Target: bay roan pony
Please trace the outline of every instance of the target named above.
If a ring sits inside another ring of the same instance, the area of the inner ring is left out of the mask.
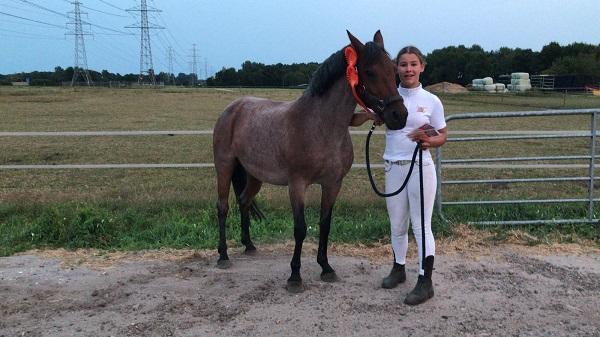
[[[320,234],[317,261],[322,268],[321,279],[329,283],[338,279],[334,270],[328,263],[327,246],[333,207],[344,177],[350,169],[353,161],[353,148],[349,131],[349,126],[357,104],[346,78],[347,65],[343,49],[336,52],[326,59],[315,72],[306,91],[293,102],[277,102],[262,98],[244,97],[232,102],[219,117],[214,128],[213,145],[218,190],[219,258],[217,265],[222,269],[230,266],[226,241],[226,219],[229,207],[228,202],[230,187],[232,182],[241,213],[241,241],[245,246],[245,252],[251,254],[256,250],[249,236],[250,211],[257,211],[254,199],[263,182],[289,186],[289,196],[293,213],[295,246],[291,266],[291,276],[286,283],[289,292],[299,292],[303,290],[300,272],[302,247],[307,231],[304,213],[306,188],[312,184],[321,184],[322,192],[320,219]],[[382,35],[378,30],[372,42],[364,44],[348,32],[349,39],[358,56],[356,67],[360,79],[359,94],[365,103],[376,112],[390,129],[399,129],[405,126],[407,113],[396,87],[394,63],[385,50]]]

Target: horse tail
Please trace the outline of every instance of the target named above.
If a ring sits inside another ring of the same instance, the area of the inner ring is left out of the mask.
[[[236,165],[233,172],[232,179],[232,183],[236,197],[238,204],[240,196],[244,189],[246,185],[247,178],[247,174],[245,168],[236,159]],[[250,214],[257,220],[261,221],[266,219],[265,215],[259,207],[255,199],[251,201],[249,208]]]

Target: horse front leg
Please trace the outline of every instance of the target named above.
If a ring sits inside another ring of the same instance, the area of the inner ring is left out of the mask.
[[[334,282],[339,280],[339,279],[334,270],[329,264],[327,254],[328,238],[330,231],[333,207],[341,186],[341,182],[337,182],[334,184],[325,186],[324,184],[322,187],[322,193],[320,217],[320,227],[319,244],[317,256],[317,261],[322,268],[321,280],[327,282]]]
[[[304,211],[304,200],[306,188],[306,184],[303,182],[291,182],[289,189],[290,199],[293,213],[295,246],[293,256],[291,262],[291,275],[287,282],[287,290],[292,293],[298,293],[304,290],[300,273],[301,263],[301,257],[303,242],[307,233]]]

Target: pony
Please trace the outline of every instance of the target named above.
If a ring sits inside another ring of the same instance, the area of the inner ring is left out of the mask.
[[[232,266],[227,253],[226,224],[230,186],[233,185],[241,217],[241,242],[245,247],[245,254],[254,254],[256,250],[249,233],[250,213],[262,215],[255,202],[255,198],[263,183],[288,186],[289,195],[293,217],[295,246],[291,263],[291,275],[287,281],[287,291],[294,293],[304,291],[300,272],[302,246],[307,230],[304,213],[305,203],[305,193],[309,184],[321,185],[320,225],[317,261],[322,268],[321,281],[332,282],[340,280],[328,262],[327,249],[333,207],[345,176],[350,170],[354,157],[349,128],[357,103],[353,94],[354,89],[348,83],[345,76],[348,69],[359,74],[358,95],[379,117],[389,129],[400,129],[405,126],[408,113],[397,90],[395,65],[385,50],[381,31],[376,31],[372,42],[362,43],[347,30],[350,44],[330,56],[316,70],[303,94],[294,101],[280,102],[254,97],[239,98],[226,107],[216,122],[213,134],[214,165],[216,170],[218,199],[217,208],[219,235],[217,267],[228,268]],[[353,47],[357,57],[356,67],[348,66],[344,52],[347,47]]]

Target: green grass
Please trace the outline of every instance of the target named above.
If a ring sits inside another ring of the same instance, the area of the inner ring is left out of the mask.
[[[112,169],[108,170],[17,170],[0,171],[0,256],[33,248],[46,247],[120,249],[125,250],[170,247],[176,248],[215,249],[218,233],[214,208],[216,194],[214,169]],[[0,131],[197,130],[211,130],[219,113],[234,99],[248,95],[281,100],[291,100],[302,94],[300,90],[233,88],[228,90],[167,88],[160,90],[136,89],[119,90],[100,88],[20,88],[0,87]],[[143,137],[3,137],[0,142],[0,164],[183,163],[212,162],[212,138],[208,136]],[[372,194],[364,169],[351,171],[345,179],[334,214],[331,241],[368,244],[388,240],[389,226],[384,201]],[[591,96],[552,94],[484,95],[486,94],[440,94],[447,115],[466,112],[534,110],[553,108],[600,108],[600,98]],[[585,206],[512,205],[492,208],[452,206],[444,207],[444,214],[452,221],[448,224],[434,218],[434,230],[437,236],[451,236],[453,224],[483,220],[575,218],[585,216]],[[462,158],[529,155],[588,154],[588,142],[584,139],[506,142],[499,146],[490,142],[475,143],[447,143],[443,150],[444,158]],[[583,182],[541,184],[504,184],[473,186],[443,186],[444,200],[469,200],[526,198],[586,197],[587,185]],[[292,221],[287,188],[264,185],[258,198],[269,220],[252,225],[252,236],[260,244],[293,239]],[[449,124],[450,136],[453,130],[587,130],[590,117],[543,118],[455,121]],[[531,243],[593,241],[600,245],[599,225],[538,225],[519,227],[537,238]],[[586,169],[556,170],[522,170],[494,169],[484,170],[448,169],[443,171],[444,179],[488,179],[557,176],[585,176]],[[313,241],[318,235],[319,188],[310,187],[307,198],[308,237]],[[228,239],[234,244],[239,244],[238,214],[233,205],[229,221]],[[364,163],[364,135],[354,135],[355,163]],[[384,137],[373,137],[371,161],[375,162],[382,156]],[[485,227],[501,241],[512,228]],[[376,170],[378,185],[383,187],[382,170]],[[367,123],[358,130],[367,130]]]
[[[218,241],[218,231],[215,208],[205,204],[192,204],[170,203],[150,205],[130,205],[75,203],[62,203],[54,205],[0,206],[0,230],[3,234],[0,240],[0,255],[2,256],[33,248],[90,248],[128,250],[149,249],[165,247],[203,249],[215,249]],[[364,209],[340,206],[336,210],[330,237],[334,242],[371,243],[382,239],[388,231],[385,211],[381,209]],[[289,207],[271,208],[265,208],[268,220],[259,222],[253,221],[251,228],[251,236],[254,241],[261,244],[293,239],[293,226]],[[235,246],[239,245],[240,232],[239,223],[239,214],[233,206],[228,218],[227,238]],[[319,210],[315,207],[308,207],[306,211],[307,231],[308,240],[318,240],[319,231],[318,220]]]
[[[135,250],[164,248],[215,249],[218,241],[218,230],[215,207],[204,203],[159,203],[147,205],[136,205],[121,203],[106,203],[102,204],[71,202],[67,203],[19,206],[0,205],[0,257],[35,248],[91,248],[117,250]],[[389,241],[389,223],[384,204],[367,207],[360,207],[341,202],[335,209],[330,236],[331,242],[372,244]],[[451,222],[444,222],[435,215],[433,220],[434,234],[439,238],[452,236],[453,224],[466,221],[489,220],[504,220],[530,218],[577,217],[585,216],[585,209],[575,206],[534,207],[529,205],[490,207],[452,207],[444,213]],[[557,242],[566,243],[593,241],[600,247],[600,232],[596,225],[578,224],[574,225],[546,225],[522,226],[518,228],[528,233],[528,243],[537,244]],[[258,245],[293,240],[292,216],[288,206],[271,207],[261,203],[267,216],[265,221],[253,221],[251,228],[251,237]],[[239,212],[232,206],[227,223],[227,237],[230,247],[240,246]],[[319,211],[315,204],[306,208],[307,240],[317,242],[319,234],[318,217]],[[474,226],[479,229],[494,233],[494,240],[503,241],[513,226]]]

